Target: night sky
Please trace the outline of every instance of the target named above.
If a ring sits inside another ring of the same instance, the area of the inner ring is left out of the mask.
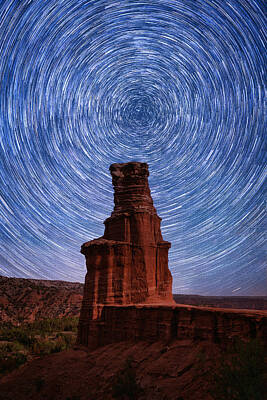
[[[264,147],[264,19],[263,2],[252,0],[105,0],[90,1],[76,0],[6,0],[0,4],[0,275],[84,282],[85,270],[84,257],[79,253],[81,243],[103,235],[103,222],[113,210],[113,190],[108,167],[113,162],[141,161],[149,163],[151,192],[158,214],[162,219],[163,238],[173,243],[169,255],[169,266],[173,276],[173,293],[217,295],[267,295],[264,239],[264,169],[266,162]]]

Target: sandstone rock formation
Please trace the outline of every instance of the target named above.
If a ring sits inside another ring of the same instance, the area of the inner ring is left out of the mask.
[[[81,343],[86,344],[91,350],[112,343],[127,341],[132,342],[146,341],[152,343],[159,341],[167,343],[176,340],[208,341],[219,344],[224,347],[226,347],[237,339],[245,341],[256,339],[267,345],[267,311],[221,309],[180,305],[126,305],[122,306],[114,305],[107,305],[103,307],[100,318],[92,322],[87,337],[84,332]]]
[[[148,182],[148,164],[138,162],[130,162],[123,164],[111,164],[110,169],[114,191],[114,210],[109,218],[105,222],[105,231],[103,237],[87,242],[82,245],[81,251],[86,257],[87,274],[85,279],[84,296],[80,320],[80,330],[83,330],[82,326],[86,326],[90,320],[99,318],[103,305],[114,304],[124,305],[129,304],[174,304],[172,293],[172,277],[168,267],[168,251],[171,246],[169,242],[163,240],[160,228],[160,220],[153,205]]]
[[[160,220],[153,205],[148,184],[148,166],[144,163],[131,162],[124,164],[112,164],[110,170],[115,191],[114,196],[115,207],[111,215],[105,222],[105,233],[102,237],[83,244],[81,251],[86,256],[87,273],[85,281],[83,301],[79,324],[77,343],[88,346],[90,350],[112,343],[127,341],[146,341],[151,342],[162,341],[166,342],[189,339],[194,341],[205,340],[225,346],[237,338],[244,340],[258,339],[266,342],[267,332],[266,311],[247,311],[188,306],[175,304],[173,300],[171,289],[172,278],[168,266],[168,250],[171,243],[163,241],[160,229]]]

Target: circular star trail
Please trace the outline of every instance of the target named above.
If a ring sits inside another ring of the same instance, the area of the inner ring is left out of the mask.
[[[0,16],[0,167],[1,201],[0,274],[14,276],[83,281],[85,273],[84,258],[79,253],[81,243],[103,235],[103,222],[113,209],[113,192],[108,167],[113,162],[141,161],[149,163],[151,192],[158,213],[162,218],[163,238],[173,243],[169,256],[169,265],[174,278],[173,291],[177,293],[260,295],[266,294],[264,254],[264,168],[266,161],[263,147],[264,123],[264,22],[263,3],[255,0],[154,0],[96,1],[8,0],[1,3]]]

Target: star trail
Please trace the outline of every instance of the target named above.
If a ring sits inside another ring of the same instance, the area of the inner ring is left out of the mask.
[[[2,2],[0,10],[0,274],[7,276],[83,281],[85,274],[84,257],[79,253],[81,244],[103,234],[103,222],[113,210],[113,191],[108,166],[114,162],[140,161],[149,163],[151,192],[158,214],[162,219],[162,236],[173,244],[169,254],[169,266],[173,276],[173,292],[218,295],[266,295],[266,272],[264,240],[264,169],[266,162],[264,147],[264,40],[264,2],[252,0],[126,0],[122,1],[28,0],[8,0]]]

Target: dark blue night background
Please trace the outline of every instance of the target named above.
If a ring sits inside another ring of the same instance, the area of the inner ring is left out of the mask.
[[[252,0],[126,0],[122,1],[32,0],[9,0],[0,2],[0,218],[0,274],[7,276],[83,281],[85,274],[84,257],[79,253],[81,244],[103,234],[103,222],[113,210],[113,192],[108,167],[113,162],[141,161],[149,163],[152,198],[162,221],[163,238],[173,243],[169,255],[169,266],[173,275],[173,292],[218,295],[267,295],[264,238],[264,169],[266,162],[264,147],[264,28],[265,24],[263,2]]]

